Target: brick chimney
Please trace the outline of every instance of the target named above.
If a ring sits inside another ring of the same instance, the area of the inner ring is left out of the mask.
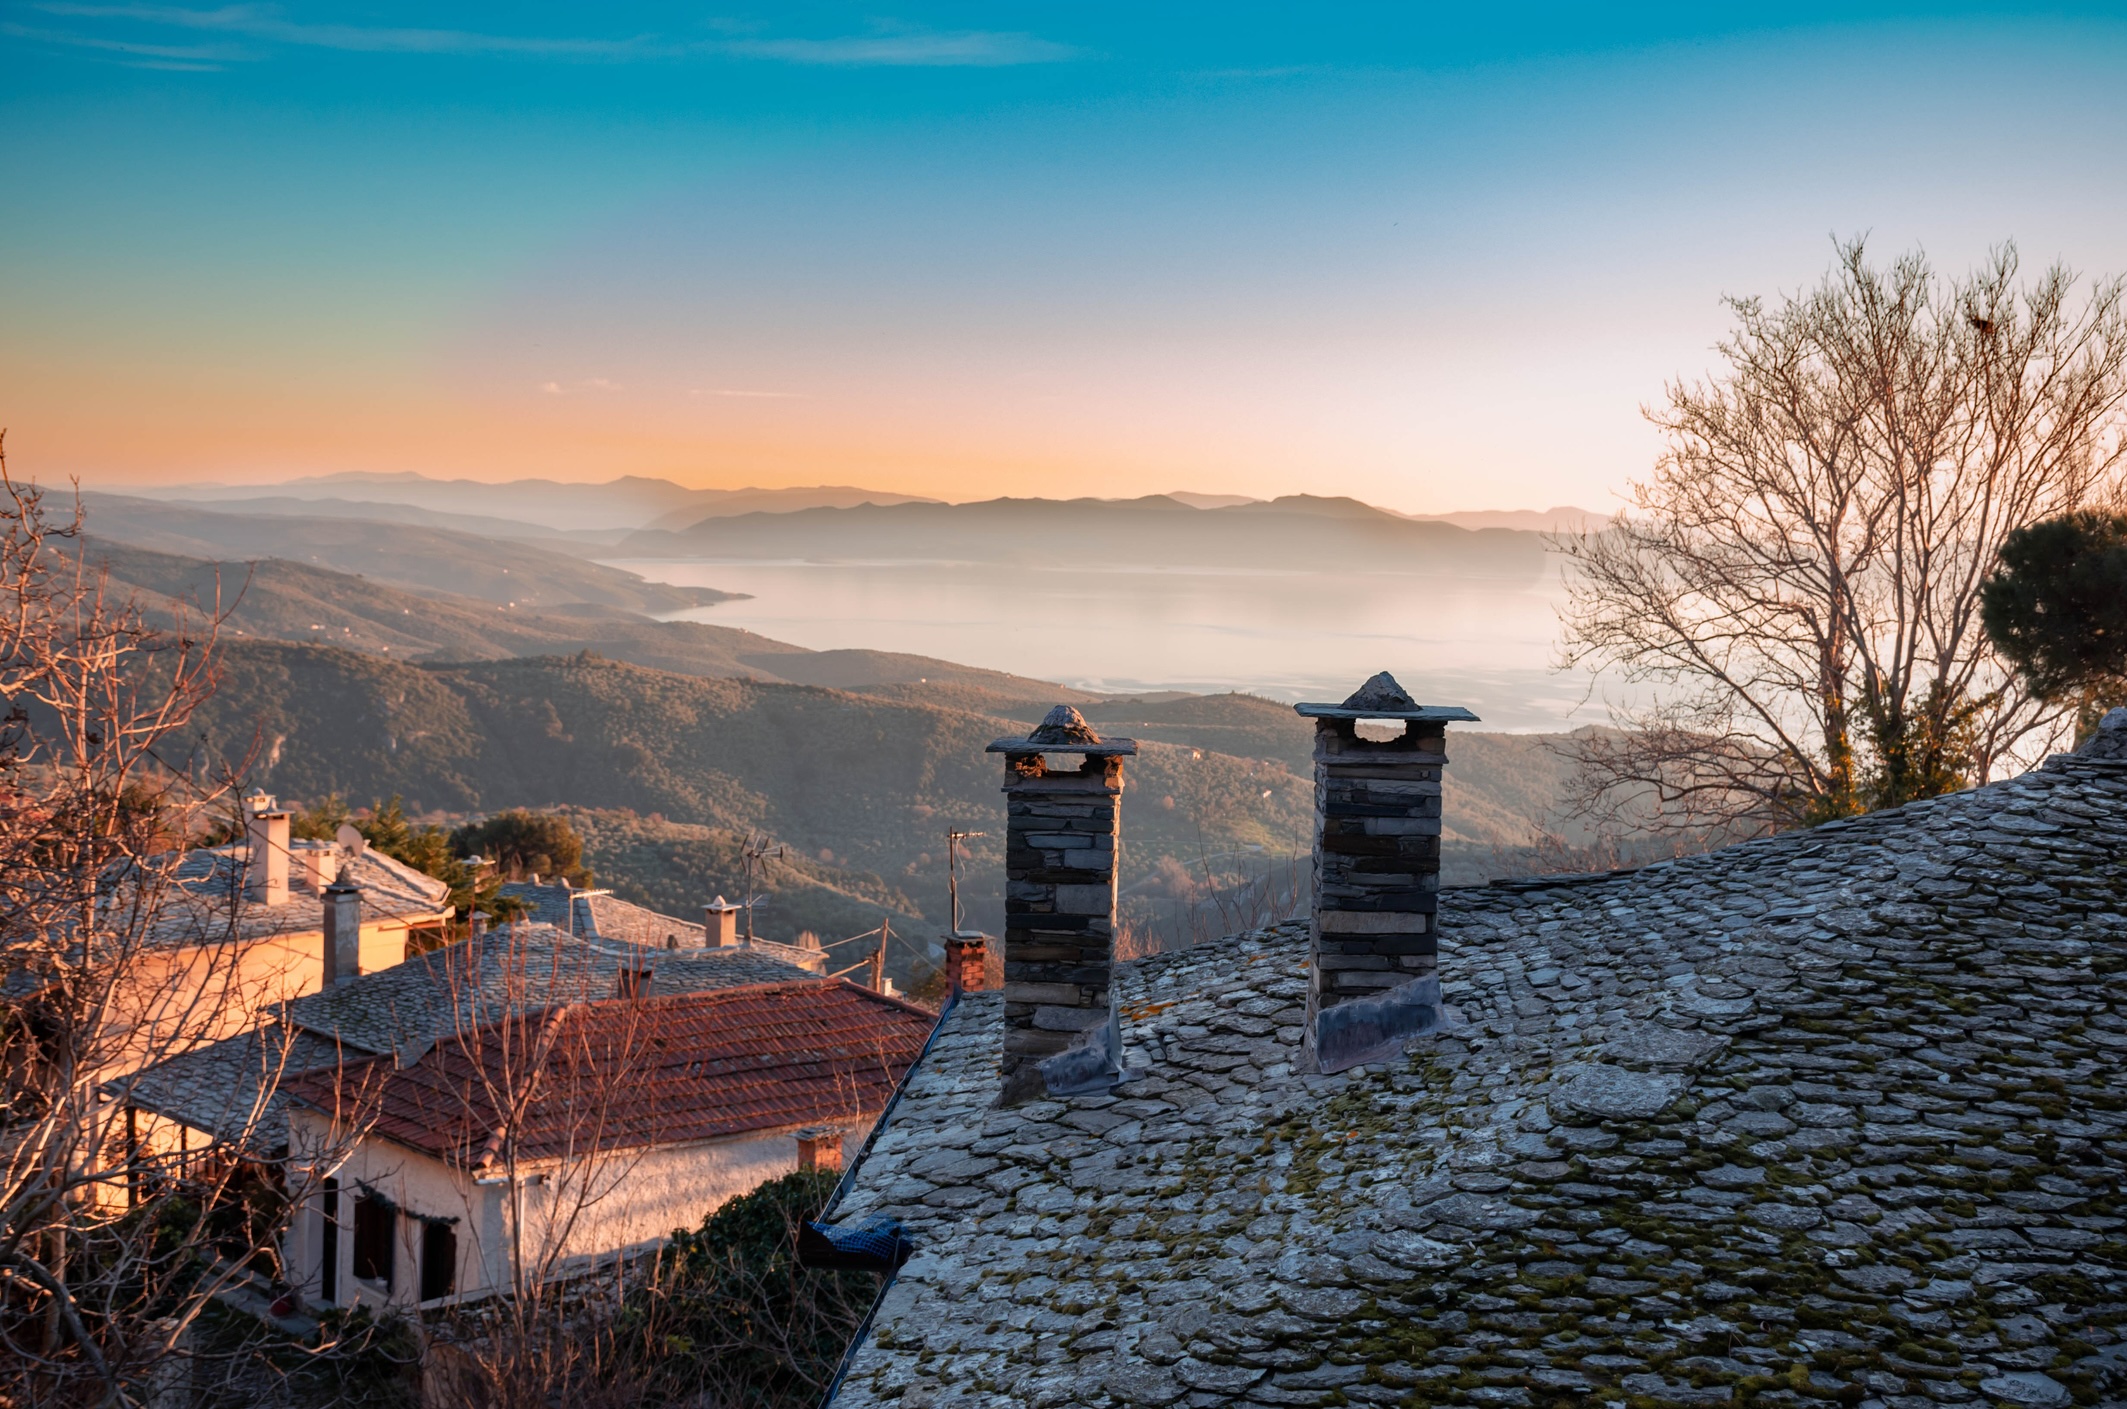
[[[837,1171],[843,1168],[844,1131],[827,1127],[809,1127],[796,1132],[799,1169],[805,1171]]]
[[[1324,1074],[1400,1055],[1404,1043],[1439,1026],[1436,930],[1445,727],[1448,722],[1476,722],[1477,716],[1460,707],[1418,706],[1387,672],[1375,675],[1341,705],[1299,704],[1295,712],[1315,720],[1316,831],[1313,861],[1312,955],[1304,1050]]]
[[[360,975],[361,891],[343,877],[328,887],[322,895],[324,922],[323,949],[324,970],[323,987],[330,988]]]
[[[960,932],[944,937],[943,944],[945,957],[944,965],[951,995],[956,998],[964,993],[982,991],[986,983],[987,936],[972,932]]]
[[[271,906],[287,904],[289,897],[290,843],[290,813],[278,807],[274,798],[259,789],[245,799],[246,827],[245,894],[251,902]]]
[[[704,907],[704,944],[708,947],[735,947],[738,943],[738,917],[742,907],[726,900],[721,894]]]
[[[1073,708],[1058,705],[1028,737],[996,740],[986,751],[1005,754],[1007,810],[1004,976],[1003,1104],[1108,1089],[1121,1077],[1121,1043],[1112,984],[1119,801],[1123,788],[1123,759],[1137,752],[1134,740],[1102,740]]]

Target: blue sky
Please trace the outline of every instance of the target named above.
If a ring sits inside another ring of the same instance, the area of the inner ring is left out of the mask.
[[[1836,236],[1867,232],[1885,255],[1918,245],[1955,270],[2001,239],[2100,275],[2127,272],[2127,27],[2103,7],[1959,7],[1133,7],[225,6],[0,3],[0,175],[10,214],[0,225],[0,412],[17,465],[99,481],[262,478],[363,467],[480,476],[658,474],[704,484],[856,482],[946,494],[1203,490],[1343,492],[1413,510],[1607,503],[1657,450],[1638,408],[1710,364],[1724,293],[1771,293],[1815,280]]]

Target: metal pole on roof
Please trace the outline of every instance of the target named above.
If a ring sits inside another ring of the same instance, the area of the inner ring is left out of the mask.
[[[959,843],[966,839],[987,836],[982,832],[948,829],[949,899],[949,929],[956,937],[961,931],[961,913],[957,887],[957,856]]]

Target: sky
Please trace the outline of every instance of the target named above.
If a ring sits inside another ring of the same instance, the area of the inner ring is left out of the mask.
[[[483,479],[657,475],[700,486],[855,484],[942,496],[1335,492],[1414,512],[1614,504],[1661,450],[1642,414],[1671,380],[1714,370],[1729,295],[1779,295],[1820,278],[1836,238],[1864,234],[1884,256],[1917,247],[1954,272],[2011,238],[2032,267],[2060,259],[2092,275],[2127,274],[2127,23],[2103,5],[2007,6],[1024,5],[178,5],[0,2],[0,419],[15,472],[106,487],[376,470]]]

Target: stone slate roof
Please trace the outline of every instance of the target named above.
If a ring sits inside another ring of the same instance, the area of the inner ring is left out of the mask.
[[[155,933],[164,943],[208,943],[228,939],[322,932],[323,899],[291,882],[287,903],[273,906],[238,900],[242,894],[246,848],[242,844],[188,851],[176,872],[173,893],[165,902]],[[381,919],[420,921],[441,918],[448,905],[449,885],[367,847],[360,855],[342,862],[342,875],[362,890],[362,914],[365,924]],[[313,848],[331,848],[332,842],[292,842],[291,852],[298,856]]]
[[[425,1050],[438,1039],[512,1008],[526,1011],[614,997],[623,972],[652,974],[646,996],[693,993],[747,985],[818,979],[759,950],[722,949],[673,952],[567,935],[549,926],[526,922],[495,930],[283,1005],[263,1030],[226,1039],[165,1060],[107,1087],[110,1097],[236,1139],[257,1108],[272,1141],[281,1139],[285,1101],[276,1084],[284,1074],[328,1068],[378,1055]],[[255,1106],[261,1081],[270,1087],[263,1106]]]
[[[832,1217],[900,1216],[917,1245],[853,1357],[836,1405],[1372,1404],[1546,1406],[1593,1404],[2095,1404],[2127,1401],[2127,764],[2080,757],[1980,790],[1583,883],[1451,891],[1442,895],[1440,968],[1453,1022],[1394,1062],[1323,1077],[1297,1073],[1307,928],[1296,924],[1128,964],[1117,973],[1128,1062],[1144,1073],[1112,1093],[997,1110],[1000,994],[971,994],[954,1009]]]
[[[343,1060],[366,1055],[306,1030],[272,1025],[185,1052],[105,1084],[104,1093],[111,1101],[175,1119],[224,1141],[245,1142],[248,1136],[265,1135],[267,1144],[277,1147],[283,1142],[285,1103],[278,1093],[281,1080],[289,1074],[331,1067]]]
[[[670,939],[676,938],[681,949],[698,949],[705,945],[705,924],[687,921],[620,899],[607,890],[579,890],[566,884],[536,885],[529,882],[504,882],[499,893],[527,905],[529,919],[570,932],[655,948],[666,948]],[[756,939],[750,949],[810,971],[824,972],[825,958],[823,951]]]
[[[694,1141],[821,1123],[853,1123],[879,1110],[923,1047],[936,1014],[850,983],[807,980],[656,998],[612,999],[516,1016],[444,1039],[403,1069],[385,1056],[289,1078],[290,1098],[323,1111],[359,1111],[377,1136],[478,1169],[498,1157],[506,1129],[523,1158],[539,1160]],[[495,1098],[510,1087],[509,1063],[538,1050],[550,1054],[532,1094],[514,1115]]]
[[[147,862],[157,873],[176,856],[177,865],[145,931],[152,942],[169,947],[201,946],[287,935],[321,934],[323,927],[323,898],[291,881],[288,901],[272,907],[243,897],[246,847],[237,845],[160,854]],[[347,877],[362,890],[364,924],[383,919],[418,924],[443,920],[450,910],[448,885],[374,850],[365,849],[361,855],[341,862]],[[41,988],[51,977],[45,973],[11,967],[0,982],[0,995],[17,996]],[[295,856],[334,846],[330,842],[296,841],[289,848]]]

